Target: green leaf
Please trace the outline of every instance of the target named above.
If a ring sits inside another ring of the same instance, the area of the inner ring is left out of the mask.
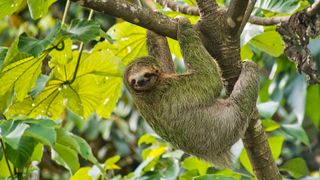
[[[27,0],[28,5],[31,16],[33,19],[37,19],[42,17],[47,14],[48,10],[48,9],[52,3],[53,3],[57,0]]]
[[[258,0],[255,5],[255,7],[262,8],[260,9],[267,10],[273,12],[280,13],[291,14],[292,13],[299,8],[300,4],[299,5],[299,0],[293,0],[289,1],[285,0]]]
[[[49,54],[51,58],[49,65],[51,67],[55,67],[53,66],[59,65],[61,66],[66,64],[70,62],[73,58],[72,49],[72,40],[69,38],[67,38],[63,40],[57,39],[56,40],[54,44],[57,43],[59,43],[60,44],[57,44],[57,48],[53,49]],[[59,42],[60,40],[60,43]]]
[[[18,51],[15,42],[9,50],[6,58],[4,62],[2,71],[0,73],[0,95],[2,95],[14,88],[16,95],[17,99],[20,101],[24,99],[28,92],[34,84],[39,74],[41,69],[42,61],[47,55],[43,54],[37,58],[32,57],[22,53],[17,53],[14,51]]]
[[[6,154],[8,158],[9,161],[17,168],[22,168],[27,165],[26,164],[30,162],[30,159],[33,153],[34,149],[37,144],[34,140],[33,138],[27,137],[22,137],[16,149],[14,149],[10,146],[7,146],[6,149]]]
[[[170,158],[181,159],[181,158],[184,153],[184,152],[180,150],[176,150],[174,151],[165,153],[162,157],[165,158]]]
[[[101,116],[105,118],[109,118],[109,117],[113,111],[117,103],[119,98],[121,97],[122,91],[122,84],[123,86],[122,80],[123,82],[122,78],[110,77],[111,78],[106,78],[101,81],[101,86],[100,86],[102,93],[103,103],[101,103],[97,110],[97,113]]]
[[[270,101],[269,102],[263,103],[258,104],[257,107],[260,115],[265,118],[271,118],[275,113],[279,107],[279,103],[278,102]]]
[[[2,134],[2,137],[7,144],[10,145],[13,149],[17,149],[18,148],[22,137],[25,131],[25,130],[30,126],[24,123],[20,123],[16,125],[14,125],[15,123],[14,121],[13,123],[8,133],[9,134],[7,134],[3,136]],[[1,129],[2,131],[2,128]]]
[[[26,136],[32,137],[42,143],[49,146],[53,147],[56,141],[56,133],[53,127],[47,127],[42,125],[36,124],[31,124],[29,128],[26,130],[25,135]]]
[[[206,175],[198,177],[195,177],[194,180],[237,180],[236,178],[232,177],[230,177],[222,175],[218,175],[210,174],[211,175]]]
[[[41,161],[43,154],[43,145],[40,143],[38,143],[35,147],[32,155],[30,159],[32,160],[30,161],[36,161],[41,162]]]
[[[262,124],[264,128],[264,129],[266,132],[270,132],[275,130],[281,127],[280,126],[277,122],[276,122],[270,119],[264,119],[266,120],[262,120]]]
[[[80,154],[84,159],[94,160],[92,159],[94,158],[90,147],[85,140],[63,129],[56,129],[57,135],[57,143],[62,144],[60,145],[66,146]]]
[[[317,109],[319,109],[320,95],[320,86],[310,86],[309,88],[308,86],[306,101],[306,114],[312,121],[316,127],[319,127],[320,123],[320,111]]]
[[[298,140],[302,142],[309,147],[311,147],[311,145],[307,134],[301,125],[297,124],[286,124],[282,125],[282,126],[287,133],[292,136]]]
[[[71,174],[75,174],[79,168],[80,166],[77,154],[77,152],[69,147],[62,144],[57,143],[54,148],[54,151],[52,151],[52,159],[69,170]]]
[[[23,1],[24,0],[1,0],[0,3],[0,10],[1,8],[0,15],[0,19],[4,19],[2,18],[7,15],[11,15],[13,13],[17,10],[18,10],[21,5]]]
[[[107,42],[103,42],[100,46],[105,47],[106,49],[108,48],[113,52],[115,56],[119,57],[125,65],[136,58],[137,57],[143,56],[147,55],[146,40],[146,31],[145,29],[135,25],[126,22],[120,23],[119,23],[113,26],[108,30],[107,34],[113,38],[115,43],[111,44]]]
[[[280,171],[285,171],[289,172],[290,175],[296,179],[298,179],[302,177],[307,176],[309,173],[309,171],[306,163],[304,159],[300,158],[295,158],[286,162],[280,167]]]
[[[3,62],[4,62],[6,56],[8,51],[8,48],[4,47],[0,47],[0,70],[1,72]]]
[[[213,166],[213,165],[197,158],[193,156],[186,158],[181,164],[181,166],[185,169],[191,171],[189,170],[193,170],[196,169],[199,173],[201,175],[205,175],[207,171],[208,168]]]
[[[45,50],[46,50],[49,45],[53,45],[52,44],[60,32],[61,29],[60,28],[61,24],[57,22],[50,34],[45,38],[41,40],[30,37],[27,36],[26,33],[21,34],[19,37],[19,41],[18,46],[20,50],[21,51],[25,53],[29,54],[35,57],[37,57]]]
[[[264,30],[263,26],[252,24],[248,23],[245,27],[241,35],[240,40],[241,47],[247,44],[250,40],[259,35],[263,33],[264,31]]]
[[[0,158],[0,178],[3,177],[8,177],[10,176],[10,172],[8,166],[4,157],[2,158]],[[10,169],[13,170],[14,168],[14,167],[10,161],[9,163]]]
[[[252,51],[249,46],[250,45],[243,45],[245,46],[241,47],[241,59],[244,60],[248,59],[252,59],[253,55],[254,55]]]
[[[63,34],[72,39],[81,41],[85,43],[87,43],[91,40],[93,40],[98,36],[100,35],[100,30],[101,30],[100,26],[96,21],[90,20],[82,20],[76,19],[72,21],[70,27],[66,30],[68,31],[63,31]]]
[[[156,142],[156,138],[151,134],[146,134],[142,136],[139,138],[138,144],[139,146],[144,143],[147,144],[155,144]]]
[[[284,48],[284,44],[282,40],[280,34],[275,31],[268,31],[256,36],[252,39],[249,42],[249,44],[254,46],[263,51],[273,56],[277,57],[283,54]]]

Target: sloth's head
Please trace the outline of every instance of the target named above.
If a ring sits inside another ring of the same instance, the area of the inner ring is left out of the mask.
[[[125,84],[127,88],[131,89],[136,92],[140,92],[152,90],[158,83],[159,78],[161,71],[161,70],[155,58],[149,56],[147,57],[143,57],[139,58],[132,62],[128,65],[125,71],[124,78]]]

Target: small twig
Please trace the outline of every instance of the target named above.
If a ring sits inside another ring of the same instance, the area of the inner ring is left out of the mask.
[[[167,7],[173,10],[184,14],[191,15],[199,16],[200,15],[199,10],[197,7],[180,4],[177,3],[169,0],[156,0],[156,2],[163,6]],[[271,17],[270,18],[255,16],[250,16],[248,22],[258,25],[268,26],[280,24],[280,23],[288,21],[288,20],[290,17],[291,16]],[[320,0],[319,0],[312,4],[312,6],[307,9],[307,13],[310,17],[310,15],[314,15],[315,13],[320,12]]]
[[[275,25],[279,24],[283,22],[287,22],[289,20],[290,16],[273,17],[269,18],[262,17],[256,16],[252,16],[249,18],[249,22],[253,24],[267,26]]]
[[[197,7],[185,5],[183,4],[179,4],[175,2],[168,0],[156,0],[156,2],[163,6],[168,7],[173,10],[177,12],[183,13],[183,14],[199,16],[200,15],[199,10]]]
[[[78,71],[79,67],[82,54],[83,50],[84,44],[82,41],[79,46],[79,56],[78,56],[76,65],[72,79],[67,83],[71,84],[75,81]],[[91,19],[93,15],[93,11],[91,8],[88,18],[88,20],[92,20]]]
[[[256,3],[256,0],[250,0],[250,2],[249,3],[246,11],[240,26],[238,30],[238,31],[237,35],[240,36],[244,28],[248,21],[253,10]]]
[[[67,0],[63,15],[61,25],[62,26],[65,22],[68,10],[69,10],[70,4],[70,0]]]
[[[309,16],[316,15],[314,14],[319,13],[320,15],[320,0],[316,0],[311,6],[311,8],[310,6],[307,10],[307,15]]]

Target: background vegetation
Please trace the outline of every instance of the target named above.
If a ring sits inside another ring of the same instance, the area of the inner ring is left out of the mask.
[[[253,179],[253,172],[248,158],[241,142],[237,143],[234,148],[235,164],[234,169],[221,169],[175,149],[155,134],[135,110],[132,100],[122,84],[122,74],[126,65],[136,57],[146,55],[146,29],[137,26],[111,16],[95,12],[90,20],[91,11],[73,3],[67,9],[66,21],[61,21],[67,1],[43,0],[1,0],[0,5],[0,136],[1,141],[0,158],[0,177],[4,178],[77,179],[182,179]],[[306,177],[319,177],[320,151],[319,137],[320,107],[320,85],[308,85],[305,75],[297,73],[296,66],[283,55],[284,43],[274,26],[263,26],[248,24],[241,35],[241,59],[251,59],[259,65],[261,76],[261,87],[258,103],[258,109],[261,116],[264,129],[268,134],[270,147],[283,177],[294,179]],[[254,14],[267,17],[290,15],[311,5],[314,1],[300,0],[269,0],[257,1]],[[179,72],[183,71],[182,57],[177,42],[169,38],[170,48]],[[152,6],[170,17],[182,15],[158,4],[146,0],[131,2],[136,3],[143,2],[142,6],[146,8]],[[320,62],[320,38],[310,40],[309,47],[319,70]],[[195,0],[178,0],[182,4],[195,5]],[[193,23],[198,20],[198,16],[187,16]],[[227,6],[228,1],[218,0],[220,6]]]

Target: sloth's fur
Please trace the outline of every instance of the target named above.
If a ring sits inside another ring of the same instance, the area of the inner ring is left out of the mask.
[[[202,44],[198,34],[186,19],[178,19],[178,39],[187,69],[187,74],[182,74],[168,73],[162,70],[157,59],[150,56],[138,58],[128,65],[124,77],[124,83],[130,92],[139,111],[144,118],[155,131],[164,139],[171,143],[176,147],[188,153],[213,163],[218,166],[223,167],[231,167],[231,158],[230,147],[243,136],[248,124],[251,113],[256,104],[256,100],[258,95],[259,81],[257,67],[254,62],[246,61],[242,64],[242,71],[231,95],[227,98],[223,98],[219,97],[223,86],[219,67],[217,63],[210,55]],[[141,87],[137,87],[134,83],[133,79],[143,76],[147,73],[154,75]]]

